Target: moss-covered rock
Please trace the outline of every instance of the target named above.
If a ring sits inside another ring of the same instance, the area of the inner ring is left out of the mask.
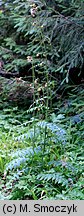
[[[0,97],[1,105],[2,107],[3,103],[7,103],[6,102],[12,105],[23,106],[21,105],[25,106],[29,106],[32,102],[33,98],[33,94],[34,90],[32,84],[31,84],[26,81],[24,81],[20,78],[10,79],[11,80],[1,77],[0,78]]]

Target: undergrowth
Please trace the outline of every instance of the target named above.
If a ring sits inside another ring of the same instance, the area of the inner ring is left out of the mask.
[[[82,200],[84,196],[84,126],[84,100],[83,79],[84,57],[84,29],[83,4],[83,0],[79,1],[75,0],[71,1],[52,1],[52,8],[51,5],[51,1],[43,0],[29,1],[25,0],[11,1],[4,1],[0,8],[0,31],[1,35],[0,40],[1,44],[0,49],[0,76],[4,76],[4,78],[0,78],[0,199],[17,200],[31,199],[36,200],[52,199],[73,200],[78,199]],[[71,78],[74,78],[74,72],[76,80],[72,79],[73,85],[70,85],[70,70],[72,71]],[[33,9],[36,14],[31,14]]]
[[[73,90],[71,92],[68,98],[65,99],[62,106],[62,101],[59,103],[57,103],[57,108],[52,112],[48,115],[48,121],[44,120],[38,120],[38,114],[35,118],[31,117],[28,119],[29,110],[19,111],[17,107],[11,108],[13,107],[5,108],[0,111],[0,175],[0,182],[1,180],[0,189],[0,199],[35,199],[61,199],[66,200],[83,199],[84,195],[84,164],[83,160],[84,146],[84,119],[83,100],[84,91],[80,85],[80,93],[77,87]]]

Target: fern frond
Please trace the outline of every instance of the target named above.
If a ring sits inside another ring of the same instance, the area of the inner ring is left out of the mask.
[[[32,147],[31,147],[24,149],[21,150],[20,148],[17,152],[14,152],[10,155],[12,160],[6,165],[6,171],[11,170],[15,170],[13,169],[21,168],[19,167],[23,164],[24,167],[26,161],[28,161],[30,157],[34,155],[34,153],[37,153],[41,151],[41,149],[38,145],[38,147],[34,149],[34,152]]]
[[[38,179],[42,181],[42,179],[45,183],[45,181],[49,182],[47,181],[53,181],[56,185],[57,183],[62,185],[63,186],[67,186],[68,185],[68,181],[64,176],[63,174],[62,176],[62,174],[58,172],[56,173],[54,169],[52,169],[44,173],[38,175],[37,178]]]

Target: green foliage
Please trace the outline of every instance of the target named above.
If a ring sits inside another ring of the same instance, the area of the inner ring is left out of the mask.
[[[0,23],[0,31],[1,35],[0,40],[0,56],[4,63],[2,67],[0,63],[0,72],[6,70],[7,74],[17,72],[21,78],[10,79],[0,78],[0,184],[0,199],[9,199],[16,200],[31,199],[35,200],[40,199],[59,199],[68,200],[83,199],[84,194],[84,165],[83,161],[84,147],[84,101],[83,103],[84,94],[83,85],[75,86],[70,86],[65,84],[65,89],[61,87],[65,82],[65,79],[68,83],[69,68],[78,67],[81,73],[84,63],[84,41],[83,36],[84,30],[83,5],[83,1],[76,0],[72,1],[61,0],[51,1],[38,1],[16,0],[8,2],[4,0],[0,13],[1,22]],[[35,9],[35,14],[32,14],[32,9]],[[62,89],[62,96],[59,90]],[[52,100],[55,95],[54,103]],[[67,97],[63,97],[64,93]]]
[[[0,29],[2,37],[1,42],[2,43],[1,48],[1,55],[3,59],[7,64],[4,64],[5,69],[8,71],[20,71],[20,68],[24,68],[24,65],[28,65],[27,57],[29,56],[32,57],[34,66],[35,74],[38,70],[38,74],[42,72],[45,78],[45,72],[51,73],[55,72],[55,76],[59,73],[63,74],[62,79],[66,77],[68,83],[68,70],[71,68],[76,67],[80,68],[79,74],[80,73],[84,64],[84,41],[83,37],[84,33],[84,28],[83,7],[83,1],[73,0],[75,1],[67,1],[63,0],[59,1],[51,1],[51,5],[49,1],[27,1],[13,1],[13,5],[12,3],[5,4],[6,2],[4,1],[4,8],[1,14],[1,18]],[[34,7],[35,11],[35,16],[32,15],[31,11]]]
[[[84,151],[83,150],[84,146],[83,142],[84,132],[84,115],[82,98],[84,93],[82,88],[79,95],[79,88],[76,88],[73,94],[69,96],[68,101],[65,100],[66,108],[60,103],[57,104],[58,108],[57,114],[52,113],[48,116],[49,120],[48,122],[32,118],[28,120],[28,116],[29,110],[25,110],[24,112],[18,110],[18,107],[12,108],[4,108],[0,113],[0,160],[1,184],[0,188],[1,192],[1,199],[35,199],[33,200],[42,199],[61,199],[65,200],[70,199],[74,200],[77,199],[83,199],[83,195],[84,191],[83,184],[84,172],[83,155]]]

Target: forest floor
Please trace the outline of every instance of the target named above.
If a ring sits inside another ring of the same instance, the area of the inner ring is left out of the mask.
[[[40,115],[32,116],[32,112],[29,112],[29,109],[18,108],[18,106],[12,106],[5,101],[5,94],[4,96],[4,100],[1,99],[0,104],[0,199],[66,199],[83,199],[84,187],[84,175],[84,162],[83,158],[84,148],[84,95],[83,85],[75,86],[66,97],[62,97],[55,103],[54,101],[54,107],[52,110],[48,109],[48,119],[41,119],[42,113]]]

